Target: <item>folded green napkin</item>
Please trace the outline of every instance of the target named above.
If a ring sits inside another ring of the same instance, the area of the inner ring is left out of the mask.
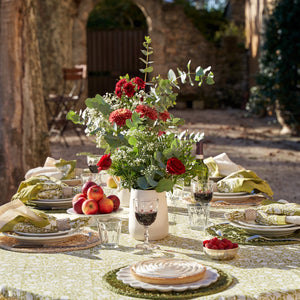
[[[237,171],[245,169],[242,166],[238,165],[230,160],[230,159],[226,153],[222,153],[214,157],[209,157],[204,160],[204,162],[207,166],[209,170],[209,176],[214,177],[224,177],[233,173]]]
[[[76,162],[77,164],[76,160],[67,161],[63,159],[60,159],[59,161],[55,163],[55,167],[56,167],[61,171],[63,175],[62,180],[68,179],[75,178],[75,174]]]
[[[25,203],[30,200],[43,199],[63,198],[64,192],[64,187],[67,187],[67,185],[56,179],[51,177],[43,176],[33,176],[26,180],[21,182],[18,189],[16,194],[12,198],[12,200],[18,199]]]
[[[226,213],[226,218],[231,221],[237,221],[241,220],[246,221],[254,221],[258,224],[267,225],[277,225],[296,224],[300,224],[300,205],[295,203],[289,203],[285,204],[279,203],[272,203],[267,205],[261,205],[256,208],[249,208],[242,211],[233,211]]]
[[[266,194],[272,197],[273,193],[272,190],[268,183],[257,176],[253,171],[247,170],[240,170],[229,175],[221,180],[217,182],[217,187],[219,192],[223,192],[227,193],[232,192],[244,192],[251,193],[254,191],[258,191]]]
[[[47,215],[40,211],[34,209],[30,209],[19,200],[15,200],[0,206],[0,232],[12,231],[15,225],[19,223],[26,222],[35,226],[36,227],[44,227],[49,226],[50,222]]]
[[[62,230],[66,230],[83,226],[87,225],[89,221],[89,218],[78,218],[71,220],[69,218],[63,219],[57,219],[53,216],[48,215],[43,212],[30,208],[25,205],[19,200],[15,200],[0,206],[0,232],[15,231],[26,232],[39,233],[56,232]]]

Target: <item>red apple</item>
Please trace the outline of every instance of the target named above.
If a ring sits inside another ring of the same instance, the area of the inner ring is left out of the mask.
[[[72,204],[74,212],[75,212],[79,214],[83,214],[82,207],[83,206],[83,202],[87,200],[85,197],[79,197],[78,199],[73,202],[72,200]]]
[[[114,207],[114,203],[112,199],[108,198],[104,198],[98,202],[99,208],[99,212],[105,214],[110,213],[112,212]]]
[[[120,199],[115,195],[109,195],[107,198],[111,199],[113,201],[114,205],[113,211],[115,211],[119,208],[120,204]]]
[[[87,181],[82,187],[82,193],[86,195],[87,195],[87,192],[90,187],[94,185],[98,185],[96,183],[91,181]]]
[[[98,201],[100,201],[103,197],[104,193],[102,188],[101,187],[97,185],[94,185],[90,187],[87,192],[87,197],[88,199],[92,199]]]
[[[75,195],[72,200],[72,206],[73,204],[73,203],[77,201],[80,197],[85,197],[86,199],[86,195],[82,193],[79,193]]]
[[[99,212],[99,207],[97,201],[96,201],[92,199],[86,199],[82,204],[82,210],[85,215],[89,215],[96,214]]]

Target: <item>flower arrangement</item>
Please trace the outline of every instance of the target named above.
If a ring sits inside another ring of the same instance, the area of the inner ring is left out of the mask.
[[[139,77],[131,78],[127,75],[123,77],[117,82],[114,93],[107,93],[103,96],[97,95],[93,98],[88,98],[85,102],[87,107],[78,114],[71,110],[68,114],[68,119],[86,126],[85,133],[89,136],[95,136],[97,147],[104,149],[106,154],[98,164],[99,170],[108,170],[113,175],[120,177],[123,188],[148,189],[154,189],[158,192],[170,191],[179,179],[192,179],[195,168],[195,160],[191,153],[195,142],[200,141],[203,137],[202,133],[179,132],[178,127],[184,123],[184,119],[176,118],[168,110],[175,106],[177,94],[173,92],[174,87],[179,89],[178,81],[193,85],[196,81],[200,87],[204,79],[207,84],[214,84],[213,75],[209,67],[205,70],[198,66],[193,74],[190,70],[190,61],[187,65],[187,72],[178,69],[178,77],[173,70],[169,70],[167,80],[158,76],[147,82],[147,77],[153,70],[149,56],[154,52],[150,45],[151,41],[150,37],[145,37],[143,53],[146,59],[140,58],[146,67],[140,70],[144,75],[144,80]]]

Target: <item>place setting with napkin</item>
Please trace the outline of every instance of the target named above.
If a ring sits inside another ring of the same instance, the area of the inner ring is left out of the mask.
[[[240,210],[235,210],[227,211],[224,215],[226,222],[221,224],[217,224],[207,228],[207,232],[213,235],[217,232],[222,236],[230,239],[241,244],[264,245],[277,245],[295,243],[300,243],[300,205],[296,203],[290,203],[287,201],[282,199],[277,201],[265,200],[257,207],[250,207]]]
[[[264,199],[268,199],[273,196],[273,192],[269,184],[258,176],[254,171],[245,169],[245,168],[233,162],[226,153],[222,153],[214,157],[207,157],[204,161],[209,170],[210,179],[215,181],[215,187],[211,204],[213,206],[228,206],[251,205],[255,206],[260,204]]]
[[[76,160],[67,161],[62,159],[58,160],[48,157],[45,162],[44,166],[31,169],[25,174],[25,180],[21,182],[15,195],[13,195],[12,200],[16,200],[17,199],[28,205],[43,209],[67,209],[72,207],[72,200],[73,196],[81,191],[81,181],[78,177],[80,170],[76,169]]]
[[[19,200],[14,200],[5,204],[0,207],[0,248],[7,250],[22,252],[59,252],[79,250],[96,246],[100,243],[98,233],[86,227],[88,224],[88,218],[78,218],[72,219],[68,218],[60,219],[49,215],[41,211],[27,206]]]

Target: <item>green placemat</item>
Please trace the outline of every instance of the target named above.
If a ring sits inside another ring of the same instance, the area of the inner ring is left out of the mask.
[[[300,243],[300,241],[284,241],[276,240],[276,238],[273,239],[275,240],[269,241],[264,239],[258,238],[246,242],[245,239],[253,235],[248,233],[242,229],[231,225],[229,224],[217,224],[219,225],[214,225],[206,229],[207,233],[213,236],[217,236],[216,232],[211,228],[213,228],[216,230],[220,230],[222,233],[222,237],[231,240],[232,242],[244,245],[254,245],[258,246],[273,245],[278,245],[295,244]],[[300,232],[296,233],[293,234],[285,237],[279,237],[282,238],[294,238],[292,237],[300,238]]]
[[[141,289],[137,289],[125,284],[116,278],[116,275],[118,271],[126,266],[110,271],[103,276],[104,281],[109,289],[115,293],[123,295],[137,298],[150,299],[191,299],[195,297],[199,297],[208,295],[215,294],[224,290],[230,286],[233,282],[233,278],[228,274],[221,270],[214,267],[218,272],[220,276],[218,280],[207,287],[202,287],[195,290],[188,290],[180,292],[174,292],[176,291],[169,292],[149,291]]]

